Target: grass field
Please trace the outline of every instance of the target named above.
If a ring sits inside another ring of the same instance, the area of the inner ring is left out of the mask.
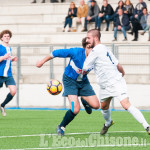
[[[18,149],[22,150],[27,149],[59,149],[63,150],[64,149],[75,150],[79,149],[88,150],[97,150],[101,149],[108,150],[114,149],[115,150],[125,150],[132,149],[132,150],[136,149],[141,150],[145,149],[150,150],[150,135],[147,134],[143,128],[128,112],[122,111],[112,111],[112,119],[116,122],[110,129],[107,135],[103,136],[100,136],[99,132],[102,127],[104,123],[102,116],[100,111],[93,111],[92,115],[87,115],[85,111],[81,111],[76,117],[73,122],[68,125],[66,129],[65,136],[61,137],[56,135],[56,128],[62,119],[66,111],[64,110],[53,110],[49,111],[43,110],[7,110],[7,117],[0,116],[0,149]],[[142,112],[149,123],[150,123],[150,112]],[[125,139],[128,139],[128,143],[125,143]]]

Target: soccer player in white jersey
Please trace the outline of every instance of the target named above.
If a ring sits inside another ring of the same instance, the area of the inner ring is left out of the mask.
[[[105,120],[105,122],[104,126],[101,131],[100,134],[106,134],[110,126],[114,124],[114,121],[111,120],[111,113],[109,107],[111,101],[114,97],[119,100],[123,108],[132,114],[132,115],[138,122],[142,124],[145,129],[148,133],[150,136],[150,127],[146,120],[145,119],[142,113],[129,102],[129,99],[127,93],[126,83],[123,77],[125,73],[122,66],[118,63],[118,61],[112,53],[105,45],[101,44],[100,39],[101,34],[98,30],[94,29],[87,31],[87,40],[86,40],[91,48],[93,48],[89,53],[84,63],[83,70],[85,71],[89,69],[90,68],[94,68],[94,71],[97,77],[97,81],[100,87],[100,98],[101,104],[102,114]]]
[[[12,55],[12,51],[10,46],[9,45],[10,37],[11,39],[12,35],[11,31],[7,30],[3,30],[0,34],[0,39],[1,37],[2,44],[0,44],[0,88],[3,87],[3,83],[5,83],[6,87],[8,87],[10,91],[7,96],[3,103],[0,106],[1,111],[3,116],[6,116],[5,107],[6,104],[10,102],[16,93],[16,84],[12,75],[11,64],[12,61],[17,61],[18,59],[17,57],[13,57]]]

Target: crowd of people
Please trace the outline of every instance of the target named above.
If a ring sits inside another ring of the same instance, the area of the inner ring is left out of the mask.
[[[139,29],[144,31],[140,35],[144,35],[147,30],[149,34],[148,42],[149,40],[150,42],[150,16],[148,13],[147,7],[146,3],[142,0],[138,0],[140,1],[134,7],[131,1],[129,0],[124,0],[126,1],[120,0],[118,3],[118,5],[115,10],[108,2],[108,0],[103,0],[103,4],[100,4],[99,4],[94,0],[90,0],[87,5],[84,0],[80,0],[80,4],[79,7],[76,7],[75,3],[71,1],[70,7],[68,11],[68,15],[66,16],[63,31],[64,32],[67,25],[69,25],[68,33],[69,32],[76,32],[77,30],[77,23],[82,25],[82,29],[81,32],[85,32],[89,30],[88,29],[87,27],[88,23],[93,22],[95,23],[95,29],[97,29],[101,32],[101,25],[102,23],[106,23],[106,31],[109,31],[109,26],[110,22],[113,22],[114,40],[112,41],[117,41],[117,31],[122,31],[124,37],[123,41],[127,41],[127,38],[126,31],[132,31],[127,33],[134,35],[134,39],[131,41],[138,41],[138,33]],[[101,5],[101,9],[100,6],[100,5]]]

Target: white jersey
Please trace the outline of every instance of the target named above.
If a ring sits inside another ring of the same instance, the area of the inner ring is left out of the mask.
[[[118,61],[111,51],[104,45],[100,44],[99,44],[93,48],[86,59],[84,63],[84,67],[83,68],[85,71],[93,67],[94,69],[94,71],[97,77],[97,81],[101,88],[105,88],[114,84],[119,80],[122,78],[122,74],[118,71],[117,67]]]

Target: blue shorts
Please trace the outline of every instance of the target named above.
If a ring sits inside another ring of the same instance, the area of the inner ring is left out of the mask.
[[[6,87],[8,87],[8,85],[16,85],[15,81],[13,77],[6,77],[0,76],[0,88],[3,87],[3,83],[5,83]]]
[[[76,81],[72,79],[64,74],[63,76],[63,80],[64,90],[63,96],[73,95],[82,96],[89,96],[96,95],[91,85],[90,84],[89,80],[87,79],[83,81]]]

